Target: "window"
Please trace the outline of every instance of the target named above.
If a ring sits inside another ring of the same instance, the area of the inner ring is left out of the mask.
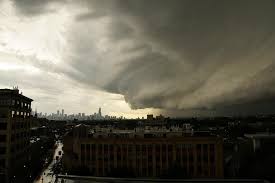
[[[1,159],[0,162],[0,168],[5,168],[5,159]]]
[[[114,153],[110,153],[110,161],[113,161],[114,159]]]
[[[81,154],[81,162],[84,163],[85,159],[84,154]]]
[[[142,145],[142,152],[145,153],[146,153],[146,145]]]
[[[215,166],[211,166],[210,171],[210,176],[214,177],[215,175]]]
[[[90,144],[86,144],[86,151],[90,151]]]
[[[210,144],[210,152],[214,152],[214,147],[215,149],[214,145],[215,144]]]
[[[214,154],[210,154],[210,162],[213,164],[215,162],[215,158]]]
[[[201,162],[201,157],[202,159],[201,154],[201,144],[197,144],[196,146],[197,154],[197,160],[200,164]]]
[[[0,147],[0,155],[2,155],[6,153],[6,147]]]
[[[136,145],[136,151],[139,152],[140,150],[140,145]]]
[[[6,142],[6,135],[0,135],[0,142]]]
[[[201,144],[197,144],[196,148],[197,146],[197,152],[200,153],[201,153]]]
[[[173,150],[172,152],[173,148],[171,144],[169,144],[168,147],[168,163],[171,163],[173,160]]]
[[[194,169],[193,165],[190,165],[189,169],[189,173],[192,177],[194,173]]]
[[[7,128],[7,123],[0,123],[0,130],[6,130]]]
[[[0,105],[5,105],[9,102],[7,100],[0,100]]]
[[[122,158],[122,155],[123,154],[119,153],[117,155],[117,159],[119,162]]]
[[[8,115],[5,113],[0,113],[0,118],[7,118]]]
[[[108,145],[106,143],[104,146],[104,152],[108,152]]]
[[[86,144],[86,152],[87,160],[90,161],[90,144]]]
[[[197,168],[198,174],[199,176],[202,175],[202,166],[200,164]]]
[[[99,154],[102,154],[102,144],[98,144],[97,147],[97,149]]]
[[[160,152],[160,144],[156,144],[155,148],[156,150],[156,152]]]
[[[205,144],[203,146],[203,160],[206,164],[208,161],[208,146],[209,145]]]
[[[169,144],[168,147],[168,151],[171,152],[173,148],[171,144]]]
[[[113,152],[114,148],[112,144],[110,144],[109,147],[109,151],[112,152]]]
[[[84,151],[85,149],[85,144],[81,144],[81,151]]]
[[[204,152],[208,151],[208,144],[203,144],[203,150]]]
[[[92,153],[95,153],[95,147],[96,147],[94,143],[93,145],[92,143],[91,148]]]
[[[148,175],[147,174],[146,168],[143,168],[142,171],[142,175],[144,176]]]
[[[189,151],[189,161],[192,162],[194,161],[194,156],[192,151]]]

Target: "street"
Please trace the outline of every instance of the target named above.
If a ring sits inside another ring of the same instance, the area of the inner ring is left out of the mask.
[[[56,161],[56,156],[59,156],[59,160],[61,158],[63,153],[62,149],[63,145],[60,141],[58,141],[56,142],[57,148],[55,150],[52,162],[51,162],[45,170],[40,174],[39,179],[36,180],[32,183],[54,183],[55,181],[55,176],[52,171],[52,169]],[[59,150],[60,151],[62,152],[60,156],[59,154]]]

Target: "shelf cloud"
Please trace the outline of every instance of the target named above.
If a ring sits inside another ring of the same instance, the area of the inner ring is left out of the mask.
[[[88,88],[90,87],[104,92],[122,95],[132,109],[156,108],[168,113],[175,111],[179,114],[208,114],[220,115],[231,114],[242,114],[271,113],[275,105],[275,60],[275,26],[274,22],[275,12],[275,2],[271,0],[262,1],[254,0],[235,1],[219,0],[175,0],[171,1],[161,0],[106,0],[54,1],[14,0],[10,6],[14,9],[14,17],[21,18],[17,24],[27,23],[29,27],[34,25],[35,21],[55,20],[57,24],[45,25],[44,30],[52,32],[42,35],[43,42],[35,46],[43,46],[49,53],[43,57],[43,52],[31,46],[31,53],[25,54],[23,47],[17,48],[6,41],[1,42],[2,51],[17,54],[19,50],[21,57],[33,56],[37,59],[29,59],[28,63],[44,71],[60,74]],[[13,25],[5,26],[5,31],[12,31]]]

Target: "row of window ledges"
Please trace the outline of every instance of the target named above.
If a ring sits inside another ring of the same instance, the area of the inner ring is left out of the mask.
[[[124,153],[136,151],[134,152],[142,152],[146,153],[147,151],[149,152],[153,152],[153,148],[156,155],[157,154],[161,151],[163,153],[167,151],[168,152],[172,152],[174,149],[176,152],[181,151],[193,151],[196,149],[197,152],[204,152],[203,154],[207,153],[209,150],[210,154],[214,155],[215,149],[215,145],[213,144],[195,144],[197,145],[189,144],[176,144],[173,148],[173,144],[155,144],[155,147],[151,144],[147,145],[142,144],[142,145],[137,144],[139,145],[128,144],[130,145],[122,144],[115,144],[117,145],[109,144],[98,144],[97,146],[94,144],[81,144],[81,152],[88,152],[90,151],[99,153],[97,154],[102,154],[102,153],[106,154],[109,152],[114,152],[115,146],[116,148],[116,152],[120,154],[120,153],[124,152]]]
[[[134,166],[124,163],[120,163],[116,166],[113,164],[111,164],[103,166],[95,167],[97,166],[89,166],[91,170],[94,174],[96,173],[96,176],[102,176],[107,174],[110,170],[121,167],[127,167],[127,169],[131,169],[136,175],[141,176],[154,176],[154,170],[153,166],[140,166],[139,167],[137,163],[135,167]],[[182,173],[185,173],[189,175],[190,176],[195,176],[195,172],[196,172],[196,176],[198,176],[205,177],[203,176],[210,177],[215,177],[216,175],[216,167],[214,166],[209,166],[211,167],[206,166],[202,167],[204,166],[199,167],[199,166],[183,166],[179,167],[183,170],[186,170]],[[155,176],[159,176],[165,172],[166,172],[172,167],[168,165],[168,168],[164,167],[156,166],[155,169]]]
[[[4,99],[0,100],[0,105],[11,105],[17,107],[25,108],[27,109],[31,109],[31,104],[29,103],[24,102],[17,100],[9,100],[7,99],[3,100]]]
[[[114,163],[114,156],[101,156],[101,154],[93,155],[89,156],[89,154],[84,153],[81,153],[81,163],[85,164],[88,163],[92,168],[96,168],[100,169],[100,167],[110,167],[108,166],[114,167],[114,164],[123,166],[123,165],[128,167],[129,168],[139,169],[140,165],[142,168],[142,166],[147,169],[148,168],[152,170],[154,164],[156,167],[156,169],[160,169],[161,165],[165,167],[169,167],[169,166],[173,161],[173,153],[171,152],[166,156],[168,154],[162,154],[165,155],[161,157],[159,156],[154,156],[155,162],[155,164],[153,162],[153,154],[152,154],[148,156],[146,154],[142,154],[142,156],[132,156],[128,154],[124,156],[120,155],[117,154],[116,159],[116,163]],[[198,154],[197,163],[194,162],[194,158],[190,158],[190,154],[188,157],[188,164],[187,161],[187,157],[183,155],[179,156],[177,155],[176,161],[178,161],[183,169],[183,167],[190,169],[197,167],[198,172],[200,175],[204,168],[205,169],[209,170],[209,168],[215,169],[215,164],[214,155],[212,159],[208,157],[203,159],[199,158],[199,152]],[[135,161],[136,161],[136,163],[134,167],[133,164]],[[206,174],[207,175],[208,174],[208,170]],[[211,171],[214,172],[216,171]]]
[[[26,132],[21,132],[15,133],[11,135],[11,142],[16,142],[22,140],[28,140],[29,142],[30,132],[24,131]],[[0,143],[6,143],[7,141],[7,135],[5,134],[0,134]]]
[[[22,157],[26,156],[27,153],[28,155],[28,148],[22,148],[20,152],[13,154],[15,155],[11,158],[11,162],[14,163],[16,163],[17,159],[21,159]],[[0,161],[0,172],[1,174],[1,170],[5,170],[3,169],[5,169],[7,164],[6,165],[6,160],[5,158],[1,158]],[[25,145],[24,147],[26,147]],[[1,149],[0,151],[1,153]],[[2,171],[3,172],[5,171]]]
[[[20,111],[22,112],[18,111],[12,111],[11,114],[12,114],[12,118],[21,117],[26,118],[27,116],[27,118],[31,116],[31,114],[32,113],[28,112]]]
[[[12,130],[24,129],[28,128],[28,130],[31,126],[30,121],[27,122],[23,121],[19,122],[18,120],[18,122],[14,122],[12,125]],[[3,130],[7,130],[7,122],[0,122],[0,131]]]

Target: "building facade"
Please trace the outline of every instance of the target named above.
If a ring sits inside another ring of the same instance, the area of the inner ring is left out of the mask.
[[[76,127],[64,137],[64,167],[69,172],[79,169],[88,171],[90,175],[99,176],[112,176],[119,172],[123,172],[128,175],[135,177],[148,177],[179,176],[189,178],[223,178],[223,142],[221,138],[210,136],[197,136],[192,133],[188,133],[180,128],[168,129],[142,129],[128,130],[106,129],[89,129],[87,126],[81,125]],[[117,176],[124,176],[122,174]]]
[[[16,88],[11,90],[9,89],[0,89],[0,182],[12,182],[12,178],[15,178],[15,174],[23,170],[24,166],[26,167],[25,162],[29,161],[28,160],[28,154],[30,139],[30,128],[32,119],[31,112],[31,105],[32,99],[29,98],[19,93],[19,90]]]

